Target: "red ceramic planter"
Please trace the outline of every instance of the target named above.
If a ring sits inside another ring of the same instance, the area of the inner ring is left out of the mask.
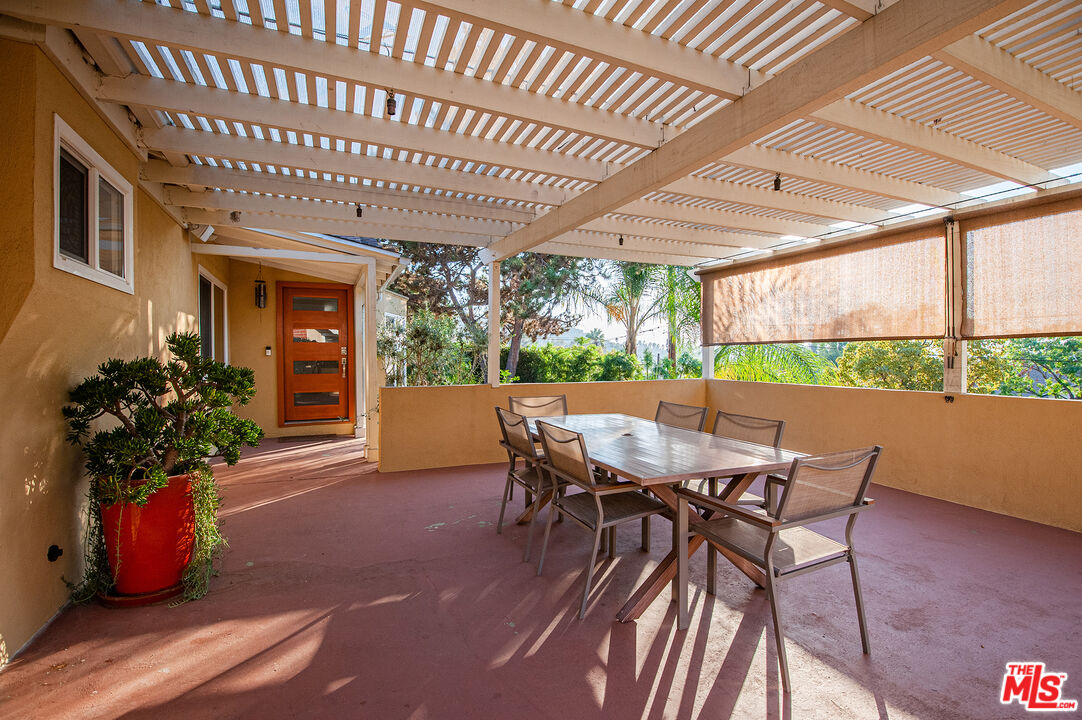
[[[122,504],[101,507],[103,530],[109,564],[116,580],[112,592],[119,596],[147,596],[152,603],[180,593],[182,575],[191,559],[194,543],[194,511],[190,475],[171,476],[167,486],[151,495],[146,505]],[[177,593],[162,593],[175,588]]]

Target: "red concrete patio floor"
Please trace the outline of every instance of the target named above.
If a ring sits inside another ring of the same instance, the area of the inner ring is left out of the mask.
[[[663,595],[636,623],[615,623],[614,613],[670,546],[668,522],[655,521],[653,553],[639,552],[637,523],[618,532],[618,558],[599,565],[597,586],[585,622],[576,618],[589,536],[571,523],[555,526],[544,577],[522,561],[525,527],[494,533],[504,468],[490,465],[382,475],[360,460],[356,441],[267,442],[233,470],[219,470],[225,489],[224,526],[232,544],[207,599],[179,606],[110,611],[94,604],[68,609],[0,675],[0,718],[371,718],[376,719],[821,717],[826,718],[1017,718],[1027,715],[1021,706],[998,703],[1005,662],[1043,660],[1051,671],[1068,673],[1064,696],[1082,700],[1082,666],[1078,626],[1082,602],[1082,546],[1079,535],[885,488],[873,488],[879,507],[861,518],[856,532],[871,635],[872,656],[862,656],[848,571],[841,566],[788,581],[782,595],[794,689],[790,702],[780,691],[767,599],[731,566],[724,565],[716,598],[704,594],[704,554],[693,559],[693,624],[687,633],[676,631],[674,606]]]

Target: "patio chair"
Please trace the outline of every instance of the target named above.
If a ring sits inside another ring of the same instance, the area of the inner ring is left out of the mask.
[[[687,570],[688,530],[739,555],[764,570],[775,632],[778,659],[785,692],[790,692],[790,680],[778,599],[780,579],[802,574],[842,562],[849,562],[863,650],[868,655],[870,648],[852,533],[858,513],[874,504],[865,495],[881,451],[881,446],[795,459],[788,473],[787,488],[774,515],[765,515],[686,489],[678,490],[678,512],[674,535],[677,539],[678,579],[676,590],[680,604],[680,624],[687,625]],[[806,526],[820,521],[848,516],[844,544],[809,530]],[[688,526],[689,501],[728,516]]]
[[[660,400],[655,416],[655,422],[691,430],[702,431],[705,423],[707,408],[703,407],[683,405]]]
[[[547,490],[559,491],[559,482],[553,487],[545,488],[549,483],[548,477],[540,468],[539,463],[540,459],[530,433],[527,418],[496,406],[496,411],[503,439],[500,444],[507,452],[509,463],[504,490],[501,501],[501,507],[496,529],[498,534],[502,534],[502,525],[507,504],[512,497],[511,490],[517,484],[526,491],[526,505],[532,508],[526,548],[524,554],[524,562],[529,560],[534,532],[534,525],[538,512],[543,504],[542,499]],[[524,463],[519,465],[520,458]]]
[[[554,512],[550,512],[547,522],[537,572],[541,576],[553,518],[556,510],[594,534],[591,556],[586,567],[585,587],[578,617],[584,618],[592,582],[594,569],[603,533],[607,532],[608,557],[615,558],[615,527],[619,524],[635,520],[646,521],[649,517],[667,511],[664,503],[639,491],[642,487],[634,483],[616,481],[611,476],[601,475],[594,470],[590,462],[583,435],[538,420],[537,424],[544,450],[541,466],[555,482],[561,480],[581,488],[583,492],[555,497],[552,502]]]
[[[552,396],[509,396],[509,409],[513,412],[528,417],[537,417],[567,415],[567,409],[566,394]]]
[[[736,439],[776,448],[780,447],[781,439],[785,429],[786,421],[724,412],[720,410],[716,414],[711,433],[717,436]],[[771,509],[777,507],[777,490],[786,481],[783,473],[767,475],[766,482],[766,498],[761,498],[751,493],[746,493],[737,501],[738,505],[752,505]],[[716,488],[712,482],[710,495],[716,494]]]

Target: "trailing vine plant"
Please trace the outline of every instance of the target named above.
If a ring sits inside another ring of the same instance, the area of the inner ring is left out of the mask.
[[[165,363],[154,357],[131,360],[110,359],[98,366],[98,373],[84,380],[70,392],[70,404],[62,409],[69,426],[68,441],[85,450],[85,465],[91,479],[88,496],[85,572],[79,583],[71,583],[73,601],[80,602],[107,591],[116,583],[109,566],[101,518],[101,507],[117,504],[144,506],[152,494],[166,486],[172,475],[190,474],[195,515],[195,545],[192,559],[184,573],[185,600],[205,596],[216,558],[225,544],[218,522],[219,491],[207,458],[219,454],[229,466],[238,462],[242,445],[256,446],[264,433],[254,422],[237,417],[232,410],[233,404],[247,404],[255,394],[253,370],[230,366],[200,355],[200,339],[197,333],[173,333],[166,340],[172,359]],[[100,420],[112,420],[112,425],[95,430]]]

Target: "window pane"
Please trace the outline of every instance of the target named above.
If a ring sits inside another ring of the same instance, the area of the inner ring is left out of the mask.
[[[313,328],[303,329],[299,329],[295,328],[292,333],[293,343],[328,343],[339,344],[339,331],[336,329],[317,329]]]
[[[302,406],[326,406],[324,405],[337,406],[339,403],[339,391],[332,392],[312,392],[294,393],[294,405],[299,407]]]
[[[88,172],[86,167],[61,148],[59,165],[58,211],[59,233],[59,248],[62,255],[77,259],[89,264],[88,243]]]
[[[293,361],[293,370],[294,374],[337,374],[339,371],[339,362],[336,360],[320,360],[316,361]]]
[[[215,359],[225,363],[225,349],[226,345],[225,334],[225,294],[224,290],[216,285],[213,285],[214,314],[214,337]]]
[[[104,180],[99,178],[98,186],[99,268],[120,277],[124,277],[124,199],[123,194]]]
[[[199,280],[199,329],[201,341],[201,348],[200,353],[203,358],[211,358],[213,354],[213,330],[212,283],[200,275]]]
[[[295,311],[311,311],[334,312],[338,312],[338,300],[334,298],[306,297],[294,297],[292,301],[292,309]]]

